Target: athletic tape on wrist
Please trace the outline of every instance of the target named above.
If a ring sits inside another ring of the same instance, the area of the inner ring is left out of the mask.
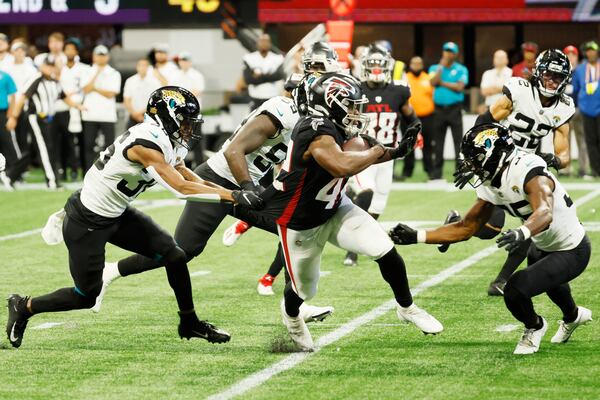
[[[418,230],[417,233],[417,243],[426,243],[426,231],[424,230]]]
[[[531,236],[531,231],[524,225],[523,225],[519,227],[520,231],[523,233],[525,241],[526,240],[528,240]]]

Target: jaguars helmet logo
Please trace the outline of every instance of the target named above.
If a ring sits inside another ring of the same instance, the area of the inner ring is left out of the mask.
[[[488,129],[482,131],[478,133],[474,140],[474,145],[488,149],[492,148],[493,144],[498,138],[498,133],[496,129],[492,128]]]

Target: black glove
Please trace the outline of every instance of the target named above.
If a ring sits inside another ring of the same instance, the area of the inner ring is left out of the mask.
[[[232,196],[236,204],[245,206],[249,207],[253,209],[260,209],[264,206],[264,202],[262,198],[253,191],[243,190],[232,190]]]
[[[396,148],[388,150],[392,159],[400,158],[404,157],[412,152],[416,143],[418,137],[418,133],[421,132],[422,125],[420,121],[418,121],[411,125],[408,126]]]
[[[561,162],[559,157],[554,154],[550,153],[539,153],[538,155],[545,161],[549,169],[550,168],[554,168],[558,171],[560,168]]]
[[[512,229],[501,233],[500,236],[496,241],[499,248],[505,247],[508,252],[511,252],[519,247],[526,240],[525,235],[522,230],[517,228],[518,229]]]
[[[404,224],[400,223],[390,230],[389,235],[392,240],[395,244],[400,245],[417,244],[417,230],[414,229]]]
[[[379,146],[385,149],[386,147],[376,139],[371,136],[367,134],[362,134],[358,135],[370,146],[368,147],[374,147]]]
[[[265,190],[266,189],[259,185],[256,185],[253,181],[249,180],[240,183],[240,186],[243,190],[252,192],[259,196],[265,191]]]

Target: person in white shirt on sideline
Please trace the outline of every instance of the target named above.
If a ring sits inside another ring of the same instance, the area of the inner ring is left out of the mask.
[[[81,84],[85,95],[84,102],[85,111],[82,112],[83,130],[84,172],[89,169],[97,158],[97,154],[114,141],[115,131],[115,123],[117,122],[116,97],[121,87],[121,74],[107,63],[110,59],[108,47],[100,45],[93,49],[93,65],[84,76]]]
[[[171,85],[175,84],[180,71],[175,63],[169,60],[169,46],[164,43],[159,43],[154,45],[149,55],[149,59],[152,66],[152,73],[160,82],[162,86]]]
[[[27,45],[22,42],[15,42],[11,47],[13,62],[6,66],[5,70],[13,79],[17,87],[16,99],[22,96],[26,88],[26,83],[38,72],[31,61],[27,56]],[[22,113],[17,123],[17,127],[10,132],[16,139],[18,146],[18,157],[21,158],[21,149],[24,153],[28,149],[30,141],[29,140],[31,134],[29,125],[27,121],[26,113]]]
[[[502,88],[512,76],[512,69],[508,67],[508,54],[503,50],[498,50],[494,53],[493,60],[494,68],[485,71],[482,76],[480,86],[482,95],[485,97],[485,104],[488,108],[495,103],[502,95]]]
[[[130,115],[127,124],[127,130],[135,125],[144,121],[144,115],[146,111],[148,100],[152,92],[161,87],[161,83],[150,71],[150,62],[146,57],[138,59],[136,66],[137,73],[126,80],[124,86],[123,95],[124,105]]]
[[[14,61],[14,57],[9,51],[10,48],[9,39],[7,35],[3,33],[0,33],[0,70],[6,71],[7,67],[9,67]]]
[[[248,85],[248,93],[252,100],[251,107],[252,111],[257,108],[270,98],[280,95],[283,91],[283,85],[285,76],[283,68],[283,56],[275,53],[271,51],[272,45],[270,36],[264,32],[257,40],[257,51],[246,55],[243,59],[244,67],[243,75],[245,80]]]
[[[39,68],[43,63],[46,58],[49,54],[53,55],[56,61],[56,65],[60,68],[67,62],[67,58],[63,51],[64,45],[64,35],[60,32],[52,32],[48,37],[48,46],[49,52],[45,53],[41,53],[35,56],[34,61],[35,66]]]
[[[178,76],[176,85],[185,88],[194,94],[198,100],[201,105],[201,95],[205,88],[205,80],[203,75],[197,69],[193,68],[192,63],[191,54],[188,52],[181,52],[178,57],[178,64],[180,68],[180,71]]]

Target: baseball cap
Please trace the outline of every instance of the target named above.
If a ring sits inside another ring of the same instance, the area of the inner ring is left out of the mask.
[[[587,42],[585,42],[582,47],[583,47],[584,51],[591,49],[594,50],[598,51],[599,50],[599,46],[597,42],[593,40]]]
[[[12,52],[18,49],[20,49],[27,50],[27,46],[26,43],[19,41],[14,43],[13,43],[10,50]]]
[[[444,51],[448,51],[453,53],[458,54],[459,50],[459,48],[457,44],[453,42],[446,42],[445,44],[444,42],[443,49]]]
[[[179,60],[190,61],[191,61],[192,57],[191,58],[191,53],[187,51],[183,51],[179,53],[178,58]]]
[[[525,51],[537,53],[538,51],[538,45],[534,42],[524,42],[521,46],[522,51]]]
[[[93,51],[93,54],[100,55],[107,55],[109,54],[109,50],[106,46],[102,45],[99,45],[95,47]]]
[[[578,49],[574,46],[572,45],[568,45],[563,49],[563,53],[568,54],[573,54],[578,55],[579,53]]]

